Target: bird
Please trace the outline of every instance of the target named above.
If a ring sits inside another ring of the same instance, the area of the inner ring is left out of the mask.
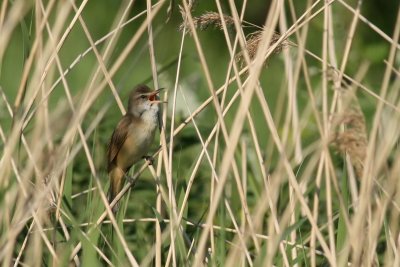
[[[158,94],[163,88],[156,90],[151,90],[147,85],[138,85],[129,95],[128,105],[126,114],[120,120],[112,134],[107,151],[107,169],[110,182],[110,186],[108,196],[109,204],[122,189],[127,173],[132,166],[143,158],[148,159],[147,154],[153,142],[157,128],[161,129],[161,111],[159,104],[164,102],[159,100]],[[113,207],[114,214],[118,211],[118,204]]]

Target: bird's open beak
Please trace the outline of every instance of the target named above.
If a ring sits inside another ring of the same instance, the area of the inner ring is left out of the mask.
[[[154,91],[149,94],[149,98],[148,98],[152,104],[167,103],[167,101],[163,101],[159,100],[158,94],[163,90],[166,88],[159,88],[159,89]]]

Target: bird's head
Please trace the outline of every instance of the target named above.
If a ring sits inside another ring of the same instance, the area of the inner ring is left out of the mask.
[[[158,104],[163,103],[163,101],[160,101],[158,94],[163,88],[156,90],[151,90],[148,86],[144,85],[139,85],[132,91],[129,98],[128,107],[128,112],[134,115],[139,116],[147,111],[153,110],[157,112],[159,108],[158,109]]]

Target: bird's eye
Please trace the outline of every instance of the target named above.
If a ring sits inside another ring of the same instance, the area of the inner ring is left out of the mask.
[[[145,95],[141,95],[141,99],[146,99],[148,97]]]

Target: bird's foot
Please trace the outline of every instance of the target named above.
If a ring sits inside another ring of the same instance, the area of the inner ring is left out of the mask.
[[[154,158],[151,156],[143,156],[143,160],[144,158],[147,162],[148,160],[148,164],[150,165],[153,165],[154,161]]]

